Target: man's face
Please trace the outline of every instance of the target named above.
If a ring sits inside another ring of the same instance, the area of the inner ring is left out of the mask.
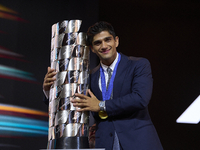
[[[115,40],[114,37],[107,31],[103,31],[97,34],[93,37],[92,46],[92,52],[96,53],[102,62],[104,64],[109,66],[109,64],[110,66],[116,57],[117,55],[116,47],[117,48],[119,43],[119,39],[116,35]]]

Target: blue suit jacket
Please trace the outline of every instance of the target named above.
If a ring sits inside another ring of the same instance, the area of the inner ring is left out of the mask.
[[[106,150],[112,150],[115,130],[117,134],[121,145],[124,150],[161,150],[163,149],[153,124],[150,118],[148,110],[148,106],[152,93],[153,81],[152,77],[150,64],[148,60],[144,58],[128,57],[122,54],[121,55],[121,60],[118,66],[117,71],[114,82],[113,89],[113,99],[106,101],[106,109],[108,116],[107,120],[103,120],[99,118],[98,113],[93,113],[95,119],[97,124],[96,139],[96,148],[106,148]],[[90,80],[91,86],[91,90],[98,99],[102,101],[102,94],[99,88],[99,84],[98,84],[100,73],[99,69],[100,65],[92,71]]]

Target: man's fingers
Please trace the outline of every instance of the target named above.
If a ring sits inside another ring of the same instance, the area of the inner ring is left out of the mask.
[[[55,69],[53,69],[50,67],[48,67],[47,72],[48,73],[55,72]]]
[[[87,99],[89,97],[87,96],[82,94],[76,93],[75,92],[75,96],[79,97],[81,99]]]
[[[86,100],[84,99],[75,99],[77,98],[73,99],[72,98],[71,102],[76,103],[82,104],[86,103]]]
[[[47,72],[50,72],[51,68],[52,67],[48,67],[47,70]]]
[[[46,82],[45,84],[49,86],[50,86],[55,82]]]
[[[54,72],[48,73],[47,77],[50,78],[54,77],[57,73],[53,71]]]
[[[48,68],[48,71],[46,75],[45,76],[44,80],[49,80],[49,78],[52,78],[57,74],[53,68],[52,70],[49,66]]]
[[[46,83],[54,84],[52,83],[57,79],[53,78],[46,78],[45,80],[45,84]]]
[[[47,71],[47,75],[52,73],[56,73],[55,69],[51,69],[51,67],[48,67]]]
[[[91,92],[90,88],[88,91],[91,97],[97,97]]]
[[[44,91],[49,91],[50,89],[50,88],[54,82],[49,82],[45,81],[43,84],[43,87]]]
[[[73,103],[74,108],[75,107],[77,107],[81,108],[87,106],[83,103]]]
[[[51,72],[53,73],[47,73],[45,77],[44,81],[47,82],[55,81],[57,79],[53,77],[58,73],[54,72]]]

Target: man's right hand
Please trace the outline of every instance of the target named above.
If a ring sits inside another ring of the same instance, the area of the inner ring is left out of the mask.
[[[45,91],[49,91],[51,86],[54,82],[56,79],[54,76],[57,74],[53,68],[52,70],[49,66],[47,72],[47,74],[45,76],[43,84],[43,90]]]

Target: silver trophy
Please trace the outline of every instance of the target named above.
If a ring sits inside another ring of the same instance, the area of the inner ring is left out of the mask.
[[[80,20],[66,20],[61,22],[57,23],[52,26],[51,53],[50,59],[51,61],[51,67],[57,71],[56,80],[52,86],[50,90],[49,101],[49,127],[48,142],[47,149],[70,149],[89,148],[88,140],[89,124],[89,112],[79,112],[77,111],[79,108],[74,107],[70,100],[76,98],[74,94],[77,93],[85,94],[88,88],[89,66],[89,56],[90,52],[89,47],[86,46],[86,34],[79,31],[82,21]]]

